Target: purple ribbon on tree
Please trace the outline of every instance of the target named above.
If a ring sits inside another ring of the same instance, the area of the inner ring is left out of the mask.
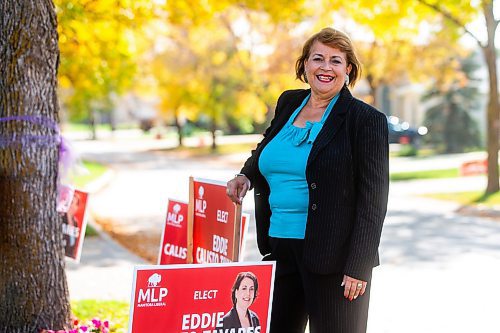
[[[50,135],[44,135],[22,134],[15,133],[9,136],[0,133],[0,149],[19,144],[23,147],[30,144],[34,144],[44,146],[59,146],[59,169],[65,175],[75,160],[74,154],[67,140],[63,138],[60,132],[58,124],[53,120],[47,117],[41,116],[16,116],[0,117],[0,123],[12,121],[22,121],[42,126],[50,129],[54,131],[54,134]]]
[[[30,143],[41,145],[48,145],[46,146],[56,145],[60,144],[61,138],[58,126],[56,122],[46,117],[38,116],[11,116],[0,118],[0,122],[18,121],[22,121],[38,125],[40,125],[53,130],[55,133],[52,135],[43,135],[21,134],[15,133],[9,136],[3,135],[0,136],[0,148],[2,148],[16,144],[26,145]]]

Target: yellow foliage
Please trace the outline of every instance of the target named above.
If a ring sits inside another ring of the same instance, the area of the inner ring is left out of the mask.
[[[97,1],[89,0],[55,0],[58,19],[59,44],[61,56],[61,62],[59,70],[60,87],[69,93],[63,95],[63,102],[73,114],[80,114],[87,111],[92,103],[97,102],[107,101],[112,92],[119,93],[130,87],[135,69],[134,59],[137,55],[134,51],[135,32],[143,22],[153,15],[152,8],[150,1],[143,0],[129,1],[101,0]]]
[[[383,83],[393,83],[405,76],[418,81],[433,77],[432,64],[439,64],[444,83],[454,68],[447,61],[447,52],[460,52],[456,46],[457,32],[444,24],[445,20],[431,9],[413,0],[323,0],[305,1],[273,0],[170,0],[162,1],[140,0],[55,0],[59,22],[61,61],[59,75],[61,88],[70,92],[68,101],[88,106],[91,100],[106,100],[111,92],[119,93],[133,88],[140,94],[161,96],[161,113],[167,118],[176,115],[194,120],[202,115],[207,115],[222,124],[237,119],[247,124],[264,121],[264,114],[273,107],[282,90],[307,86],[295,80],[294,65],[303,43],[310,34],[325,26],[343,28],[357,37],[362,30],[367,37],[355,42],[364,64],[364,75],[374,87]],[[462,0],[427,0],[449,9],[450,14],[467,23],[477,15],[478,3]],[[427,28],[429,35],[421,33]]]
[[[248,119],[252,119],[257,122],[261,123],[265,121],[265,115],[267,110],[264,102],[255,93],[249,92],[239,92],[237,96],[238,102],[234,114],[235,117],[243,117]]]

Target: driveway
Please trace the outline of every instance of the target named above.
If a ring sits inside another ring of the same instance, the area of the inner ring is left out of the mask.
[[[500,324],[497,301],[500,297],[500,222],[488,219],[462,216],[455,213],[456,204],[420,198],[417,194],[422,192],[484,188],[484,176],[475,178],[413,182],[399,182],[391,185],[389,207],[380,247],[382,265],[374,271],[369,323],[369,333],[444,333],[499,332]],[[119,230],[123,233],[151,235],[148,246],[153,249],[158,248],[168,198],[188,201],[188,176],[222,180],[230,179],[239,169],[243,156],[231,159],[218,158],[186,159],[164,152],[149,152],[145,149],[129,150],[120,143],[113,149],[111,144],[106,151],[103,144],[84,142],[83,156],[110,164],[116,173],[113,180],[107,187],[92,196],[92,212],[99,220],[104,221],[105,228]],[[251,222],[246,245],[245,261],[260,260],[255,241],[255,228]],[[253,214],[252,194],[245,199],[243,210]],[[398,162],[391,161],[391,168],[405,169]]]

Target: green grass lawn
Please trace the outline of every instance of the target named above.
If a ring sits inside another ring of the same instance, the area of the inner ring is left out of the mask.
[[[218,145],[215,151],[212,150],[211,145],[200,147],[177,147],[172,149],[164,150],[168,152],[179,153],[192,157],[210,156],[219,155],[225,155],[237,153],[244,153],[246,152],[250,155],[251,150],[255,149],[256,145],[255,143],[240,143],[238,144],[230,144]]]
[[[105,301],[97,300],[80,300],[71,302],[72,311],[75,317],[81,322],[87,322],[97,317],[100,321],[107,320],[110,322],[110,332],[123,333],[127,332],[129,316],[129,303],[127,302],[110,300]]]
[[[91,131],[91,127],[89,124],[79,123],[66,123],[62,125],[63,131],[64,132],[89,132]],[[111,131],[111,126],[108,124],[98,124],[95,126],[97,131]],[[135,129],[139,128],[139,126],[134,124],[122,124],[124,125],[119,125],[115,128],[120,129]]]
[[[86,185],[91,182],[97,179],[105,173],[108,169],[107,167],[101,164],[87,161],[84,161],[83,164],[84,168],[88,170],[88,173],[76,176],[72,179],[73,181],[73,185],[78,189],[82,189]]]
[[[500,192],[490,195],[484,195],[484,192],[478,191],[472,191],[468,192],[444,193],[436,193],[423,195],[426,197],[442,200],[452,201],[457,202],[464,205],[473,205],[480,204],[485,205],[491,207],[500,205]]]
[[[453,168],[449,169],[427,170],[421,171],[405,172],[391,173],[390,176],[391,181],[397,181],[419,179],[427,179],[448,178],[452,178],[460,176],[458,168]]]
[[[105,173],[108,169],[107,167],[101,164],[87,161],[83,162],[84,167],[88,170],[87,174],[77,176],[73,178],[73,185],[78,189],[82,189],[89,183],[97,179]],[[87,225],[85,235],[90,237],[98,234],[97,231],[88,224]]]

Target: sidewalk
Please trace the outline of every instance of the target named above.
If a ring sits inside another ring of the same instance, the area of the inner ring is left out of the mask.
[[[76,263],[67,259],[66,266],[66,272],[71,300],[90,299],[130,301],[134,265],[139,265],[146,264],[146,262],[117,243],[102,231],[97,236],[85,237],[80,263]]]
[[[98,234],[94,236],[86,236],[84,240],[80,262],[78,263],[70,259],[66,258],[66,273],[69,292],[71,300],[93,299],[100,300],[113,300],[130,301],[134,266],[147,264],[144,260],[128,250],[113,239],[97,224],[93,220],[89,211],[87,215],[88,223]],[[114,172],[111,168],[106,173],[96,180],[88,184],[84,189],[91,197],[90,204],[93,200],[93,196],[112,182],[114,178]]]

